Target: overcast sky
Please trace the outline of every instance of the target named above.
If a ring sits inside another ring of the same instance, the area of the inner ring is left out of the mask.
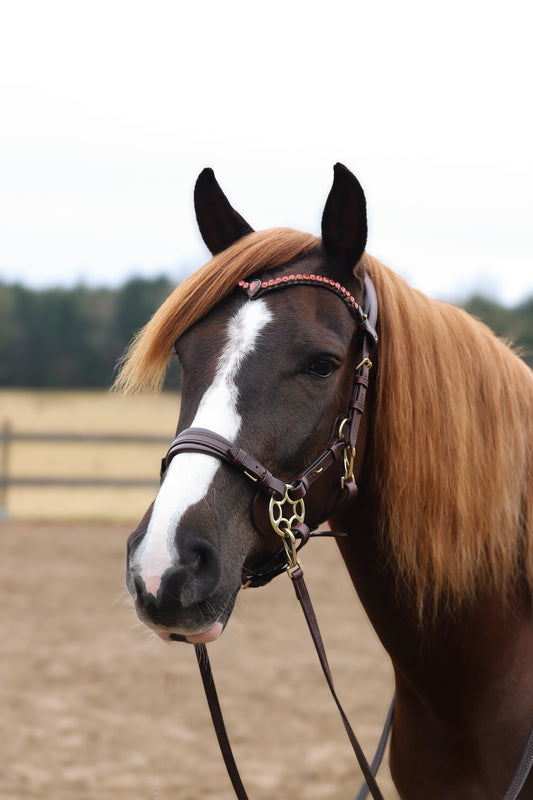
[[[91,284],[117,285],[130,275],[168,274],[177,281],[208,258],[193,221],[192,190],[197,173],[211,165],[230,200],[256,229],[285,224],[319,234],[321,210],[331,184],[333,163],[340,160],[357,174],[367,193],[370,229],[368,250],[429,294],[458,300],[476,289],[510,303],[533,293],[533,151],[531,11],[529,1],[451,0],[445,4],[414,0],[220,1],[51,0],[0,0],[0,280],[21,280],[32,286]]]

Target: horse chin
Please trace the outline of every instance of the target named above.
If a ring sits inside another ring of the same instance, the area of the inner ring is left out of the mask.
[[[221,622],[217,621],[205,631],[201,633],[189,635],[186,636],[186,641],[195,644],[212,642],[219,638],[225,628]]]
[[[174,621],[164,622],[155,618],[150,618],[145,609],[137,608],[137,614],[141,622],[162,640],[166,642],[184,642],[194,644],[205,644],[216,641],[222,634],[232,613],[237,595],[241,587],[239,582],[238,588],[231,593],[224,603],[220,602],[220,597],[217,604],[215,597],[211,599],[210,604],[212,608],[217,606],[223,610],[213,614],[206,613],[207,609],[200,606],[191,616],[185,617],[178,615]]]
[[[186,634],[174,631],[168,629],[158,628],[150,626],[152,631],[161,639],[166,642],[184,642],[193,644],[208,643],[215,641],[220,637],[225,627],[222,622],[216,621],[203,631],[198,633],[191,633]]]

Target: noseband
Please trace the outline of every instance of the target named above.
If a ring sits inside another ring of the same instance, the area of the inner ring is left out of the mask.
[[[344,473],[340,481],[339,494],[334,506],[334,511],[357,492],[354,474],[357,441],[361,419],[364,412],[366,394],[372,362],[369,357],[377,342],[376,325],[378,308],[375,289],[369,276],[365,277],[365,308],[361,308],[347,289],[337,282],[319,275],[296,274],[268,280],[240,281],[238,285],[252,300],[270,292],[298,285],[308,285],[331,290],[346,303],[356,320],[361,345],[359,359],[354,371],[354,381],[350,401],[345,415],[337,418],[328,444],[311,464],[287,483],[273,475],[265,466],[247,452],[215,432],[202,428],[187,428],[175,438],[162,462],[161,477],[162,480],[173,458],[180,453],[189,452],[201,453],[220,459],[233,467],[257,485],[258,491],[254,499],[252,516],[255,527],[264,535],[280,535],[283,547],[274,557],[272,565],[267,569],[257,573],[243,572],[243,586],[263,586],[286,569],[290,571],[299,567],[297,550],[307,542],[315,529],[333,513],[306,520],[305,499],[311,500],[313,483],[342,458],[344,463]]]

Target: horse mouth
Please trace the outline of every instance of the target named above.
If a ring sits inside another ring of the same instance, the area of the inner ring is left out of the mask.
[[[203,613],[196,615],[197,619],[167,621],[159,620],[146,613],[146,609],[137,607],[137,615],[141,622],[145,625],[164,642],[183,642],[193,644],[205,644],[216,641],[222,634],[233,610],[237,594],[241,587],[239,585],[238,589],[231,594],[222,609],[217,615]]]
[[[207,643],[215,641],[220,637],[224,629],[224,625],[219,621],[214,623],[207,629],[203,632],[195,634],[185,635],[185,641],[194,644]],[[172,634],[170,638],[173,642]]]
[[[225,625],[221,622],[217,620],[204,630],[197,633],[182,633],[164,628],[158,628],[154,626],[149,626],[156,635],[165,642],[182,642],[194,644],[209,643],[217,640],[221,635],[224,629]]]

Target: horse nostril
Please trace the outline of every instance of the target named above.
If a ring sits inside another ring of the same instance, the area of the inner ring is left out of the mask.
[[[194,540],[184,552],[184,565],[185,575],[181,575],[181,581],[178,575],[168,577],[170,583],[179,583],[179,595],[182,605],[186,607],[199,603],[209,598],[214,592],[220,580],[221,572],[220,557],[215,547],[206,540]]]
[[[132,578],[136,593],[138,598],[142,598],[145,594],[146,591],[144,582],[140,574],[132,571]]]
[[[180,548],[180,554],[177,564],[156,575],[148,574],[144,575],[140,569],[130,569],[129,580],[138,609],[143,615],[159,625],[174,625],[182,612],[210,599],[216,590],[221,578],[221,564],[218,552],[212,544],[205,540],[190,536],[184,538]]]

